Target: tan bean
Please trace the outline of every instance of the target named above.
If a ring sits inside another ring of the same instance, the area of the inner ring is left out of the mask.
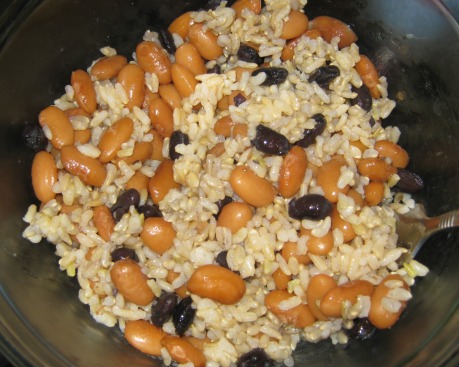
[[[297,10],[291,10],[289,14],[288,19],[283,22],[283,28],[280,37],[287,40],[292,39],[299,36],[308,30],[309,20],[305,14]]]
[[[385,158],[387,157],[391,159],[392,165],[397,168],[404,168],[408,165],[409,161],[409,156],[406,150],[399,145],[390,141],[384,140],[380,140],[375,143],[374,149],[378,151],[380,157]]]
[[[246,291],[246,286],[244,280],[237,274],[219,265],[210,264],[201,266],[194,271],[187,283],[187,287],[190,292],[199,296],[217,301],[223,304],[229,305],[237,303],[244,295]]]
[[[126,301],[134,303],[141,306],[145,306],[149,304],[154,300],[155,296],[151,289],[147,283],[148,277],[143,273],[139,264],[131,259],[123,259],[115,262],[110,270],[110,276],[116,288],[123,296]]]
[[[74,133],[74,142],[76,145],[81,144],[85,144],[89,142],[91,138],[91,131],[90,129],[86,129],[84,130],[75,130]]]
[[[280,169],[278,182],[279,184],[279,191],[282,196],[286,198],[291,198],[298,192],[304,179],[304,178],[308,164],[307,156],[303,148],[295,146],[285,155]]]
[[[358,171],[362,176],[368,177],[371,181],[386,182],[391,176],[397,172],[396,168],[390,165],[383,160],[378,158],[366,158],[359,161],[357,165]]]
[[[182,99],[180,95],[174,85],[175,84],[169,84],[165,85],[160,85],[158,89],[158,92],[161,98],[165,100],[169,105],[172,109],[181,107],[181,103]]]
[[[192,363],[194,367],[206,367],[206,358],[203,352],[201,351],[186,339],[173,336],[165,336],[161,341],[161,345],[166,348],[169,354],[174,361],[180,364]]]
[[[243,10],[246,9],[257,15],[260,14],[262,6],[261,1],[262,0],[238,0],[230,7],[233,8],[236,12],[237,17],[241,16]]]
[[[171,189],[175,189],[181,186],[177,183],[176,183],[174,179],[173,166],[173,161],[169,159],[165,159],[158,167],[155,172],[154,176],[150,179],[149,184],[149,193],[151,198],[155,204],[158,204]]]
[[[128,182],[126,183],[125,188],[127,190],[133,188],[140,192],[143,190],[148,190],[148,186],[150,178],[142,173],[141,171],[136,171],[136,172]]]
[[[365,199],[366,201],[369,206],[375,206],[379,204],[380,204],[384,197],[384,190],[385,192],[384,184],[381,182],[370,182],[364,187]]]
[[[359,193],[353,189],[351,189],[347,192],[347,196],[352,198],[354,201],[356,208],[357,213],[360,209],[361,209],[366,205],[365,201],[360,193]]]
[[[178,17],[169,25],[168,29],[170,33],[175,33],[179,35],[184,40],[186,37],[188,33],[190,27],[194,22],[191,12],[187,12],[182,14]]]
[[[342,316],[342,302],[347,301],[351,302],[351,304],[355,304],[357,301],[357,296],[372,296],[375,287],[369,282],[364,280],[354,280],[332,289],[324,295],[320,303],[320,311],[327,317],[338,318]]]
[[[231,137],[241,136],[242,137],[247,137],[248,131],[248,125],[243,123],[236,123],[232,128],[231,133]]]
[[[97,107],[97,99],[95,89],[92,80],[88,73],[80,69],[75,71],[71,75],[71,84],[73,88],[74,92],[74,97],[80,108],[89,114],[93,114]]]
[[[198,82],[195,78],[194,74],[188,69],[182,65],[176,63],[172,65],[171,73],[173,82],[176,89],[181,97],[184,98],[188,97],[194,92]]]
[[[317,237],[311,234],[311,230],[306,229],[302,226],[300,229],[300,236],[305,236],[306,234],[309,238],[307,242],[308,253],[316,255],[326,255],[332,250],[334,246],[334,242],[333,235],[330,231],[322,237]]]
[[[291,276],[287,275],[279,268],[274,271],[272,275],[276,288],[276,289],[281,290],[286,290],[288,287],[288,283],[292,280]]]
[[[150,159],[159,161],[163,161],[164,159],[162,152],[163,146],[163,137],[154,129],[149,132],[153,135],[153,140],[151,141],[152,147],[152,153]]]
[[[55,161],[52,155],[48,152],[44,151],[39,151],[35,156],[33,160],[31,172],[33,189],[36,196],[43,204],[55,198],[56,194],[52,189],[54,184],[58,181],[58,174]]]
[[[137,45],[136,50],[137,59],[138,63],[142,69],[146,72],[150,73],[154,73],[158,78],[159,84],[169,84],[171,81],[171,62],[167,53],[161,46],[153,42],[147,41],[143,41]]]
[[[74,144],[74,132],[73,127],[70,121],[63,111],[58,108],[54,106],[49,106],[40,112],[39,117],[39,122],[42,127],[48,126],[47,127],[52,134],[51,143],[56,149],[60,149],[64,146]]]
[[[104,132],[100,140],[98,147],[101,152],[99,157],[99,161],[103,163],[107,163],[111,161],[116,158],[117,152],[121,149],[121,145],[129,140],[133,132],[134,128],[134,124],[132,120],[128,117],[124,117],[117,121]]]
[[[373,98],[381,98],[381,93],[377,86],[379,83],[379,74],[374,64],[368,57],[364,55],[360,55],[360,60],[355,64],[355,69],[360,76],[364,85],[368,87]]]
[[[306,291],[306,295],[307,303],[312,314],[319,320],[324,321],[328,320],[328,317],[323,314],[320,310],[319,305],[322,298],[331,290],[337,287],[337,283],[331,276],[324,274],[319,274],[312,277],[309,282]]]
[[[101,205],[93,208],[93,216],[94,224],[100,237],[107,242],[109,241],[114,230],[115,222],[110,210],[106,205]]]
[[[133,152],[132,155],[117,160],[117,162],[121,161],[121,160],[127,163],[127,164],[131,164],[137,162],[137,161],[144,162],[149,159],[150,159],[153,149],[151,142],[136,142],[134,146]]]
[[[258,176],[247,166],[236,166],[231,173],[229,181],[232,188],[241,199],[250,205],[257,207],[263,207],[271,204],[274,200],[276,194],[276,190],[270,182],[265,179]]]
[[[339,229],[343,235],[343,241],[346,242],[352,241],[355,237],[356,235],[352,225],[341,217],[337,209],[336,205],[334,205],[333,208],[331,216],[331,228],[334,229]]]
[[[142,104],[142,109],[147,109],[147,111],[152,100],[160,97],[159,93],[155,93],[151,92],[147,86],[144,86],[144,100]]]
[[[218,157],[222,155],[225,151],[225,149],[224,142],[219,142],[221,143],[218,143],[208,151],[207,155],[213,155],[216,157]]]
[[[190,26],[188,33],[189,42],[193,44],[197,49],[202,57],[207,60],[215,60],[223,54],[223,48],[217,44],[217,36],[209,29],[205,29],[203,23],[197,23]]]
[[[361,140],[357,140],[355,141],[350,141],[349,143],[350,145],[355,147],[359,149],[362,153],[367,149],[368,149],[368,147],[364,145],[362,141]]]
[[[176,293],[180,296],[178,297],[184,298],[189,295],[188,288],[187,290],[186,285],[183,285],[176,289],[175,288],[175,293]],[[166,277],[166,281],[169,283],[171,283],[180,276],[180,274],[171,270],[169,270],[167,275]]]
[[[114,55],[112,56],[104,57],[98,60],[93,66],[90,73],[97,80],[103,80],[115,78],[118,74],[121,69],[127,64],[127,58],[121,55]]]
[[[282,61],[293,60],[294,56],[294,50],[300,41],[302,36],[306,36],[310,39],[315,39],[319,37],[321,37],[321,33],[319,30],[315,29],[310,29],[305,32],[301,35],[288,41],[286,45],[284,47],[281,54],[281,59]]]
[[[252,210],[250,206],[244,203],[240,202],[232,202],[224,206],[218,218],[217,225],[218,226],[229,228],[233,234],[237,232],[240,229],[246,226],[249,220],[251,220],[253,215]]]
[[[327,16],[319,16],[310,21],[309,28],[314,29],[318,29],[321,33],[323,39],[330,43],[333,37],[340,36],[340,40],[338,46],[340,49],[349,46],[353,43],[358,39],[356,35],[348,25],[341,21],[335,18]]]
[[[288,291],[284,290],[274,290],[266,295],[265,300],[265,304],[267,308],[283,322],[294,326],[298,328],[304,328],[313,324],[316,320],[314,316],[307,305],[303,303],[295,307],[291,308],[287,310],[282,310],[280,307],[280,303],[287,300],[293,296]]]
[[[207,71],[204,61],[196,47],[192,43],[185,42],[176,49],[175,57],[176,63],[183,65],[187,68],[195,75],[205,74]]]
[[[64,146],[61,151],[61,160],[66,170],[70,173],[80,178],[85,184],[97,187],[101,187],[103,184],[107,175],[107,171],[102,163],[96,159],[87,156],[83,154],[74,146]]]
[[[144,353],[155,356],[161,356],[161,352],[162,346],[161,341],[167,334],[160,328],[144,320],[133,320],[135,321],[128,320],[125,325],[124,336],[128,343],[137,349]]]
[[[382,301],[387,296],[391,289],[386,286],[385,283],[387,281],[397,280],[402,282],[404,290],[409,290],[409,287],[405,281],[397,274],[391,274],[382,280],[381,283],[376,286],[373,294],[371,298],[371,304],[369,313],[368,317],[371,323],[375,326],[380,329],[385,329],[389,328],[395,324],[399,319],[401,314],[406,307],[407,301],[400,301],[401,305],[400,309],[395,313],[387,311],[384,307]]]
[[[151,101],[148,111],[149,116],[153,127],[163,138],[170,137],[174,130],[173,111],[169,104],[161,98],[157,98]]]
[[[135,64],[126,64],[120,71],[117,77],[117,82],[121,84],[125,91],[128,98],[128,102],[126,103],[125,107],[132,111],[133,107],[141,107],[144,101],[145,97],[145,74],[143,69],[139,66]]]
[[[316,180],[318,185],[321,186],[324,191],[324,197],[330,201],[335,204],[338,200],[339,193],[346,194],[350,187],[347,185],[343,188],[338,188],[338,181],[340,177],[341,173],[340,168],[345,165],[340,159],[331,159],[323,164],[318,171]]]
[[[211,343],[211,340],[207,337],[203,339],[198,338],[191,336],[185,336],[181,337],[185,340],[186,340],[199,350],[203,351],[206,343]]]
[[[88,118],[92,116],[82,109],[78,107],[74,107],[76,108],[71,108],[63,111],[64,113],[68,118],[78,116],[83,116],[88,117]]]
[[[217,120],[214,125],[214,131],[217,135],[221,135],[225,137],[230,137],[232,132],[233,127],[237,124],[232,120],[230,115],[227,115]]]
[[[244,72],[248,72],[250,75],[255,69],[248,68],[239,66],[238,66],[231,69],[233,71],[235,71],[236,75],[236,80],[238,83],[241,79]]]
[[[310,257],[306,254],[300,254],[298,250],[298,244],[295,242],[291,242],[289,241],[284,244],[282,248],[281,253],[282,257],[288,262],[290,257],[295,257],[298,261],[299,264],[303,264],[305,265],[311,263],[311,261]]]
[[[145,220],[144,225],[140,236],[145,244],[147,246],[152,250],[161,255],[171,248],[173,246],[173,242],[176,235],[176,232],[173,227],[172,224],[160,217],[150,217]]]

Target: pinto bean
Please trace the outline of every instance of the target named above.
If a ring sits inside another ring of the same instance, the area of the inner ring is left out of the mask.
[[[217,44],[217,36],[209,29],[205,29],[203,23],[197,23],[189,26],[188,37],[189,41],[196,47],[202,57],[207,60],[215,60],[223,54],[223,48]]]
[[[294,50],[300,41],[302,36],[304,36],[310,39],[314,39],[320,37],[321,37],[321,33],[319,30],[315,29],[310,29],[303,33],[303,34],[288,41],[284,47],[281,54],[281,60],[284,61],[293,60],[294,56]]]
[[[175,58],[177,63],[182,65],[187,68],[195,75],[205,74],[207,71],[204,61],[196,47],[193,44],[185,42],[177,50],[175,54]]]
[[[159,84],[169,84],[171,81],[171,62],[167,53],[161,46],[153,42],[147,41],[143,41],[137,45],[136,50],[137,59],[138,63],[142,69],[146,72],[151,73],[155,73],[158,78]]]
[[[85,144],[89,142],[91,138],[91,130],[89,129],[86,129],[82,130],[75,130],[74,133],[74,141],[76,145],[81,144],[79,145]]]
[[[109,208],[105,205],[100,205],[93,208],[93,216],[94,224],[100,237],[105,241],[109,241],[114,230],[115,222],[111,212]]]
[[[57,107],[53,106],[49,106],[40,112],[39,117],[39,123],[42,128],[47,127],[50,131],[52,135],[51,143],[56,149],[60,149],[64,146],[74,144],[74,132],[73,127],[70,121],[63,111]]]
[[[181,186],[174,181],[173,166],[173,160],[165,159],[158,167],[155,172],[154,176],[150,179],[149,184],[149,193],[154,203],[158,205],[159,203],[166,195],[171,189],[179,188]]]
[[[201,266],[194,271],[187,283],[187,287],[190,292],[202,297],[211,299],[227,305],[235,304],[245,295],[246,287],[244,280],[238,275],[230,270],[218,265],[210,264]]]
[[[250,11],[255,14],[260,14],[262,6],[261,1],[262,0],[238,0],[230,7],[236,11],[236,15],[239,17],[241,16],[243,10],[246,9]]]
[[[169,25],[168,30],[171,33],[175,33],[179,35],[184,40],[186,37],[189,31],[190,26],[194,23],[194,21],[192,17],[192,12],[187,12],[182,14],[178,17]]]
[[[253,215],[250,206],[244,203],[238,202],[231,202],[223,207],[222,211],[218,217],[217,225],[224,227],[229,228],[233,234],[237,232],[240,229],[246,226],[249,220],[251,220]]]
[[[306,152],[300,146],[293,146],[285,156],[280,169],[278,182],[279,184],[279,191],[282,196],[286,198],[291,198],[298,192],[303,182],[308,165],[308,162]]]
[[[343,235],[343,241],[346,242],[352,241],[355,238],[356,234],[354,230],[352,225],[341,217],[337,209],[336,204],[335,206],[334,204],[333,209],[331,216],[331,225],[332,229],[339,229]]]
[[[129,140],[133,132],[134,128],[134,124],[132,120],[128,117],[124,117],[117,121],[110,127],[104,132],[100,140],[98,147],[101,152],[99,157],[99,161],[103,163],[107,163],[116,158],[117,152],[121,149],[121,145]]]
[[[346,194],[350,187],[347,185],[343,188],[338,188],[338,181],[341,175],[341,168],[345,163],[338,159],[331,159],[323,164],[318,171],[316,180],[318,185],[321,186],[324,191],[324,195],[326,199],[335,204],[338,200],[339,193]]]
[[[144,226],[140,236],[144,243],[151,249],[157,253],[161,255],[172,247],[176,232],[173,227],[172,224],[160,217],[150,217],[145,219]]]
[[[206,367],[206,358],[203,352],[197,348],[186,339],[172,336],[165,336],[161,341],[161,345],[166,348],[169,354],[173,360],[180,364],[183,364],[191,362],[195,367]]]
[[[380,140],[375,143],[374,149],[378,151],[380,157],[385,158],[387,157],[391,159],[391,166],[398,168],[406,168],[409,162],[409,156],[406,150],[399,145],[390,141],[386,140]]]
[[[156,98],[151,101],[149,106],[148,113],[151,123],[153,127],[163,138],[170,137],[174,130],[173,114],[173,110],[166,101],[161,98]]]
[[[93,77],[97,80],[103,80],[115,78],[118,74],[121,69],[127,64],[127,58],[121,55],[114,55],[112,56],[104,57],[98,60],[92,67],[90,72]]]
[[[117,77],[117,82],[122,85],[128,97],[128,101],[125,107],[132,111],[133,107],[141,107],[144,101],[145,97],[145,74],[143,69],[139,66],[135,64],[128,64],[121,69]]]
[[[294,326],[298,328],[304,328],[313,324],[317,320],[314,316],[307,305],[303,303],[295,307],[286,310],[280,309],[280,303],[289,299],[292,295],[288,291],[284,290],[274,290],[266,295],[265,300],[265,304],[267,308],[283,322]]]
[[[183,285],[176,289],[175,288],[175,292],[179,297],[184,298],[188,296],[188,292],[189,293],[187,288],[186,285]],[[172,283],[175,279],[179,277],[180,274],[176,272],[169,270],[167,276],[166,275],[166,280],[168,283]]]
[[[338,46],[340,49],[349,46],[357,41],[357,36],[352,29],[348,25],[341,21],[335,18],[327,16],[318,16],[309,22],[309,28],[319,30],[323,39],[330,43],[333,37],[340,37],[340,42],[339,40]]]
[[[283,22],[282,32],[280,36],[281,38],[289,40],[299,36],[307,31],[309,22],[307,16],[303,13],[297,10],[291,10],[288,16],[288,19]]]
[[[155,356],[161,356],[161,350],[162,346],[161,341],[167,334],[160,328],[144,320],[129,321],[126,322],[124,333],[125,340],[135,348],[144,353]]]
[[[153,135],[153,140],[151,141],[152,147],[152,153],[150,159],[159,161],[163,161],[164,159],[162,152],[163,146],[163,137],[154,129],[149,132]]]
[[[360,60],[356,63],[355,68],[362,80],[364,85],[368,87],[371,93],[372,97],[376,99],[381,97],[381,93],[377,87],[379,83],[379,75],[377,69],[373,63],[368,57],[364,55],[360,55]]]
[[[272,275],[276,288],[276,289],[281,290],[286,290],[291,279],[291,276],[287,275],[279,268],[274,271]]]
[[[370,206],[376,206],[376,205],[380,204],[384,197],[384,190],[385,192],[384,184],[381,182],[370,182],[369,184],[364,187],[365,197],[366,202]]]
[[[43,204],[55,198],[56,194],[53,190],[53,186],[58,180],[58,174],[55,161],[52,155],[48,152],[44,151],[40,151],[35,156],[32,163],[32,168],[31,172],[33,189],[36,196]]]
[[[97,99],[95,89],[91,78],[88,73],[80,69],[73,72],[71,76],[71,84],[74,90],[74,97],[78,104],[83,110],[89,114],[93,114],[97,107]]]
[[[172,65],[171,73],[174,85],[178,92],[181,97],[184,98],[188,97],[194,92],[198,82],[195,78],[195,76],[189,69],[184,66],[176,63]]]
[[[304,229],[306,228],[301,227],[300,232],[301,237],[305,235],[309,236],[307,243],[308,253],[316,255],[326,255],[333,249],[334,245],[334,240],[331,231],[327,232],[324,236],[320,237],[313,236],[310,230]]]
[[[282,248],[281,253],[282,257],[288,262],[290,257],[295,257],[298,261],[299,264],[303,264],[305,265],[311,263],[311,261],[310,257],[306,254],[300,255],[298,249],[298,244],[295,242],[286,242]]]
[[[126,190],[133,189],[138,190],[136,191],[140,192],[143,190],[148,190],[148,185],[150,178],[142,173],[141,171],[136,171],[136,172],[128,182],[126,183],[125,188]]]
[[[324,274],[319,274],[312,277],[309,282],[306,291],[306,297],[309,309],[314,316],[319,320],[324,321],[328,320],[328,317],[323,314],[320,310],[319,305],[321,300],[328,292],[337,287],[337,283],[331,276]]]
[[[131,164],[137,162],[137,161],[144,162],[149,159],[150,159],[153,149],[151,142],[145,142],[141,141],[135,143],[133,151],[131,155],[123,158],[117,159],[117,162],[122,161],[126,162],[127,164]]]
[[[383,160],[378,158],[364,158],[359,161],[357,165],[358,171],[361,175],[368,177],[371,181],[386,182],[393,174],[397,173],[396,168],[390,165]]]
[[[165,85],[160,85],[158,89],[158,92],[160,96],[163,100],[167,102],[172,109],[179,108],[181,107],[181,103],[182,99],[180,95],[174,85],[173,83]]]

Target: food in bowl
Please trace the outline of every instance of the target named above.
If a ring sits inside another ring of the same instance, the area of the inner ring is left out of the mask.
[[[330,338],[333,343],[346,343],[351,333],[390,328],[399,318],[412,294],[409,287],[429,270],[414,260],[406,265],[396,262],[406,250],[396,244],[395,213],[411,210],[416,205],[408,192],[421,188],[407,181],[408,153],[397,143],[401,132],[395,126],[382,126],[396,104],[387,96],[387,82],[366,55],[360,54],[355,34],[349,26],[335,18],[321,16],[308,20],[306,1],[268,1],[238,0],[229,8],[224,3],[214,9],[185,13],[160,32],[147,31],[135,48],[132,62],[109,46],[102,48],[102,56],[85,69],[74,70],[64,95],[38,114],[39,126],[28,125],[25,136],[38,150],[32,165],[32,185],[41,205],[30,205],[23,236],[36,244],[44,238],[55,245],[60,267],[80,282],[79,296],[97,322],[121,328],[127,341],[144,353],[163,358],[165,365],[173,362],[214,366],[247,365],[256,359],[293,365],[292,352],[301,339],[310,342]]]

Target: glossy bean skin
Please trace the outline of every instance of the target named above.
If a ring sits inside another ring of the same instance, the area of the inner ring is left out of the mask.
[[[192,305],[192,298],[189,296],[182,299],[173,310],[172,318],[175,329],[176,334],[182,336],[189,328],[193,322],[196,313],[196,309]]]
[[[161,45],[168,53],[172,55],[175,54],[176,50],[176,46],[174,40],[174,39],[170,31],[166,29],[160,29],[158,33],[158,37]]]
[[[143,69],[139,66],[135,64],[126,64],[120,71],[117,77],[117,82],[122,85],[128,97],[128,101],[125,107],[132,111],[133,107],[141,107],[145,98],[145,74]]]
[[[184,98],[188,97],[194,92],[196,87],[198,83],[194,75],[189,69],[184,66],[176,63],[172,65],[171,73],[173,82],[176,89],[181,97]]]
[[[291,279],[291,276],[287,275],[279,268],[274,271],[272,275],[276,288],[276,289],[281,290],[285,290],[288,288],[288,284]]]
[[[316,319],[306,304],[301,304],[288,310],[281,310],[279,307],[280,302],[288,300],[292,295],[288,291],[284,290],[274,290],[266,295],[265,300],[265,304],[270,311],[279,318],[282,322],[293,325],[298,328],[304,328],[313,324],[316,320]]]
[[[110,276],[116,288],[123,296],[127,302],[131,302],[138,305],[143,306],[150,304],[155,298],[154,294],[147,283],[148,278],[141,270],[140,266],[133,259],[123,259],[115,262],[110,270]]]
[[[139,161],[144,162],[150,158],[153,151],[153,147],[151,143],[152,142],[147,142],[141,141],[135,143],[132,155],[118,159],[117,162],[123,161],[128,164],[132,164]]]
[[[379,182],[375,181],[377,182],[369,182],[369,184],[364,187],[365,199],[368,205],[371,206],[375,206],[379,204],[380,204],[384,197],[384,192],[385,190],[383,182]]]
[[[255,138],[251,142],[254,147],[258,150],[264,153],[282,156],[287,154],[289,151],[291,146],[287,138],[283,135],[261,124],[256,127],[256,134]]]
[[[321,114],[317,114],[311,117],[316,121],[314,128],[310,129],[305,129],[303,133],[303,138],[296,142],[295,144],[301,147],[306,148],[311,145],[315,143],[316,138],[324,132],[327,124],[325,117]]]
[[[138,213],[144,215],[144,218],[157,217],[161,217],[163,216],[161,211],[157,205],[155,204],[149,205],[151,204],[143,204],[145,205],[140,205],[137,209]]]
[[[338,67],[334,65],[326,65],[321,67],[320,67],[312,72],[309,77],[308,80],[310,83],[315,82],[323,89],[329,89],[330,83],[334,80],[340,75],[340,71]]]
[[[218,265],[210,264],[201,266],[194,271],[187,283],[187,287],[190,292],[202,297],[211,299],[227,305],[235,304],[245,295],[246,287],[244,280],[238,275],[230,270]]]
[[[111,208],[111,212],[115,221],[121,220],[122,216],[129,211],[131,206],[138,207],[140,200],[140,195],[138,191],[134,189],[130,189],[122,192],[118,197],[115,203]]]
[[[162,138],[170,137],[174,130],[173,115],[173,111],[169,104],[161,98],[156,98],[151,101],[149,107],[148,111],[148,115],[151,121],[153,128],[160,134]]]
[[[169,354],[173,360],[180,364],[183,364],[191,362],[196,367],[205,367],[206,363],[206,358],[202,351],[197,348],[186,339],[172,336],[165,336],[161,341],[161,345],[166,348]]]
[[[164,159],[162,152],[163,146],[163,137],[154,129],[153,128],[150,132],[153,136],[153,140],[151,141],[152,147],[152,153],[150,159],[159,161],[163,161]]]
[[[221,212],[218,217],[217,226],[225,227],[230,229],[233,234],[237,232],[241,228],[245,227],[250,219],[251,220],[253,215],[252,210],[250,206],[244,203],[240,202],[231,202],[223,207]]]
[[[294,50],[300,41],[302,36],[304,36],[310,39],[314,39],[319,37],[321,36],[321,32],[319,30],[315,29],[310,29],[303,33],[303,34],[288,41],[284,47],[281,54],[281,60],[284,61],[293,60],[294,56]]]
[[[120,247],[112,251],[111,256],[113,262],[114,262],[125,259],[131,259],[135,261],[136,261],[137,257],[135,251],[136,250],[126,248],[124,247]]]
[[[311,231],[301,227],[300,232],[301,236],[305,235],[309,236],[307,243],[308,253],[315,255],[320,255],[324,256],[328,254],[332,250],[334,246],[334,240],[331,231],[327,232],[328,233],[321,237],[312,236]]]
[[[121,55],[114,55],[112,56],[104,57],[98,60],[92,67],[90,72],[93,77],[97,80],[103,80],[115,78],[118,74],[121,69],[127,64],[127,58]]]
[[[93,216],[94,224],[97,230],[98,235],[105,241],[109,241],[112,233],[114,232],[115,222],[111,213],[110,209],[105,205],[100,205],[93,208]]]
[[[80,152],[79,152],[77,148],[73,146],[64,146],[61,150],[61,160],[66,170],[70,173],[80,178],[85,184],[97,187],[101,187],[103,184],[107,175],[107,172],[103,164],[96,159],[86,156]]]
[[[364,85],[368,87],[371,93],[372,97],[377,99],[381,97],[381,93],[377,87],[379,83],[379,74],[374,64],[368,57],[364,55],[360,55],[360,60],[356,63],[355,68],[362,80]]]
[[[287,80],[288,73],[287,69],[280,67],[272,67],[270,66],[266,67],[261,67],[253,71],[251,75],[255,76],[263,72],[267,75],[265,80],[261,85],[261,86],[265,86],[278,85],[283,83]]]
[[[306,265],[310,263],[311,261],[310,257],[306,254],[301,255],[298,251],[298,246],[296,242],[286,242],[282,248],[281,253],[282,257],[288,262],[290,258],[291,257],[295,257],[297,260],[299,264],[303,264]]]
[[[134,123],[129,117],[124,117],[117,121],[104,132],[100,140],[98,147],[101,152],[99,157],[99,161],[103,163],[107,163],[111,161],[116,158],[117,152],[121,149],[121,145],[129,140],[133,132],[134,127]]]
[[[231,7],[236,11],[236,15],[239,17],[241,16],[243,9],[247,9],[255,14],[259,14],[261,11],[262,6],[261,1],[262,0],[237,0]]]
[[[187,12],[182,14],[178,17],[169,25],[168,30],[171,33],[175,33],[181,36],[182,39],[185,39],[188,33],[190,27],[193,22],[194,22],[190,12]]]
[[[323,314],[320,310],[319,305],[322,298],[326,294],[331,290],[337,287],[337,283],[331,276],[324,274],[319,274],[312,277],[309,282],[306,291],[306,297],[308,306],[312,314],[319,320],[324,321],[328,320],[328,317]]]
[[[398,312],[394,313],[389,312],[383,307],[382,303],[382,299],[387,296],[390,290],[384,283],[391,280],[398,280],[403,282],[403,287],[405,290],[409,290],[409,287],[403,279],[397,274],[391,274],[382,280],[381,283],[376,286],[373,294],[371,298],[371,305],[368,317],[371,323],[375,326],[380,329],[385,329],[389,328],[395,324],[399,319],[401,314],[406,307],[407,301],[400,301],[402,306]]]
[[[247,130],[248,132],[247,124],[240,123],[236,123],[231,119],[230,115],[228,115],[223,117],[216,121],[214,125],[214,130],[217,135],[221,135],[225,137],[234,137],[238,135],[243,136],[243,137],[247,136]]]
[[[397,173],[396,168],[390,165],[383,160],[378,158],[366,158],[360,160],[357,165],[358,171],[361,175],[368,177],[371,181],[386,182],[393,174]]]
[[[78,104],[83,110],[89,114],[93,114],[97,107],[97,99],[95,89],[91,78],[87,72],[80,69],[75,71],[71,75],[71,84],[74,90],[74,97]]]
[[[291,10],[287,20],[283,22],[283,28],[280,37],[287,40],[292,39],[299,36],[307,31],[308,27],[309,21],[306,15],[299,11],[295,10]]]
[[[155,172],[154,176],[150,179],[149,186],[149,192],[150,196],[154,203],[158,205],[159,203],[166,195],[171,189],[179,188],[181,186],[174,181],[173,166],[173,160],[166,159],[159,165]]]
[[[368,112],[371,110],[373,101],[371,93],[369,89],[366,85],[363,84],[360,88],[356,88],[354,87],[353,86],[352,91],[358,94],[357,95],[354,99],[351,100],[351,105],[358,105],[364,110]]]
[[[340,40],[338,46],[340,49],[349,46],[357,41],[357,36],[349,26],[343,22],[335,18],[327,16],[319,16],[310,21],[310,28],[319,30],[323,39],[330,43],[333,37],[340,36]]]
[[[298,192],[303,182],[308,165],[308,162],[306,152],[300,146],[293,146],[285,156],[280,169],[278,181],[279,187],[279,193],[285,198],[291,198]]]
[[[301,220],[304,219],[316,220],[320,220],[324,219],[331,214],[332,210],[332,203],[325,198],[324,196],[316,194],[309,194],[301,197],[297,199],[293,199],[289,202],[288,207],[288,212],[290,217]]]
[[[360,193],[353,189],[350,189],[347,194],[347,196],[353,199],[356,206],[356,211],[358,211],[362,209],[366,204],[365,200],[364,199]]]
[[[276,194],[276,190],[269,181],[256,175],[248,166],[237,166],[231,173],[229,181],[233,190],[235,191],[240,198],[250,205],[257,207],[262,207],[271,204],[274,200]]]
[[[58,180],[58,174],[55,161],[52,155],[48,152],[44,151],[40,151],[35,156],[32,163],[31,175],[32,177],[32,185],[35,195],[42,203],[46,203],[56,197],[56,193],[53,192],[52,187]]]
[[[32,123],[26,123],[26,124],[22,132],[22,137],[24,140],[26,146],[31,149],[35,151],[45,150],[47,146],[48,141],[42,128],[38,124]]]
[[[387,157],[391,159],[391,164],[393,167],[405,169],[409,162],[409,156],[406,150],[399,145],[390,141],[384,140],[380,140],[375,143],[374,149],[378,151],[379,157],[385,158]]]
[[[263,58],[260,57],[256,49],[246,44],[241,44],[238,50],[238,51],[237,55],[239,59],[246,62],[255,63],[259,65],[263,64]]]
[[[189,294],[188,290],[186,286],[187,285],[183,285],[176,289],[175,288],[175,292],[179,297],[184,298],[188,296]],[[166,277],[166,281],[170,283],[172,283],[180,274],[176,272],[169,270],[167,275]]]
[[[180,64],[186,67],[195,75],[205,74],[207,71],[204,61],[196,47],[190,43],[184,43],[178,47],[176,53],[175,52],[176,63]]]
[[[424,188],[424,184],[423,180],[420,176],[415,173],[405,169],[398,169],[397,174],[400,178],[395,187],[399,190],[403,192],[410,193],[414,193],[419,191]]]
[[[169,292],[163,292],[160,296],[153,301],[151,309],[151,321],[155,326],[162,327],[164,323],[171,319],[174,309],[178,302],[178,298],[177,294]]]
[[[90,129],[86,129],[84,130],[75,130],[74,133],[74,142],[76,145],[81,144],[85,144],[89,142],[91,138],[91,131]]]
[[[135,348],[144,353],[155,356],[161,356],[161,347],[162,349],[161,341],[167,334],[160,328],[144,320],[136,320],[134,321],[127,321],[124,332],[125,339]]]
[[[351,224],[342,218],[339,213],[336,206],[334,204],[331,216],[331,225],[332,229],[339,229],[343,235],[343,241],[345,242],[349,242],[353,240],[355,238],[356,234]]]
[[[182,99],[180,95],[174,85],[173,83],[165,85],[160,85],[158,89],[158,92],[160,96],[163,100],[167,102],[172,109],[181,107],[181,101]]]
[[[171,81],[171,62],[167,53],[161,46],[153,42],[147,41],[143,41],[137,45],[136,50],[137,59],[138,63],[142,69],[146,72],[151,73],[155,73],[158,78],[159,84],[169,84]]]
[[[39,117],[39,123],[41,127],[47,126],[51,132],[52,136],[51,143],[56,149],[60,149],[64,146],[74,144],[74,132],[73,127],[70,121],[63,111],[57,107],[53,106],[49,106],[40,112]]]
[[[189,143],[189,138],[187,134],[185,134],[178,130],[175,130],[171,135],[169,145],[169,157],[173,160],[175,160],[179,158],[182,154],[176,151],[177,144],[178,145],[188,145]]]
[[[205,30],[203,23],[197,23],[190,26],[189,30],[187,35],[189,40],[196,48],[199,52],[202,57],[207,60],[215,60],[223,54],[223,48],[217,44],[217,36],[209,29]]]
[[[342,189],[337,186],[339,178],[341,174],[340,168],[344,166],[344,162],[338,159],[331,159],[323,164],[318,171],[316,180],[318,185],[321,186],[324,192],[324,197],[332,203],[336,203],[338,200],[339,194],[346,194],[350,187],[347,185]]]
[[[357,300],[357,296],[361,295],[364,296],[372,296],[375,287],[367,281],[363,280],[354,280],[332,289],[324,295],[320,303],[320,311],[327,317],[337,318],[341,317],[342,311],[342,301],[350,301],[353,305]]]
[[[160,217],[150,217],[145,219],[144,226],[140,236],[144,243],[152,250],[161,255],[168,250],[173,246],[175,235],[176,237],[176,232],[173,227],[172,224]]]
[[[140,192],[143,190],[148,190],[148,185],[150,178],[142,173],[141,171],[136,171],[136,172],[132,178],[126,183],[125,188],[125,189],[129,190],[130,189],[134,189]]]

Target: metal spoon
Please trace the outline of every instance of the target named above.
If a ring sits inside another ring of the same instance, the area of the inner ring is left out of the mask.
[[[399,246],[407,248],[407,252],[401,255],[401,256],[397,261],[400,265],[413,259],[429,237],[440,230],[459,226],[459,210],[451,211],[435,217],[429,217],[426,215],[423,207],[419,205],[413,210],[406,214],[397,214],[396,229],[398,236],[398,240]]]

